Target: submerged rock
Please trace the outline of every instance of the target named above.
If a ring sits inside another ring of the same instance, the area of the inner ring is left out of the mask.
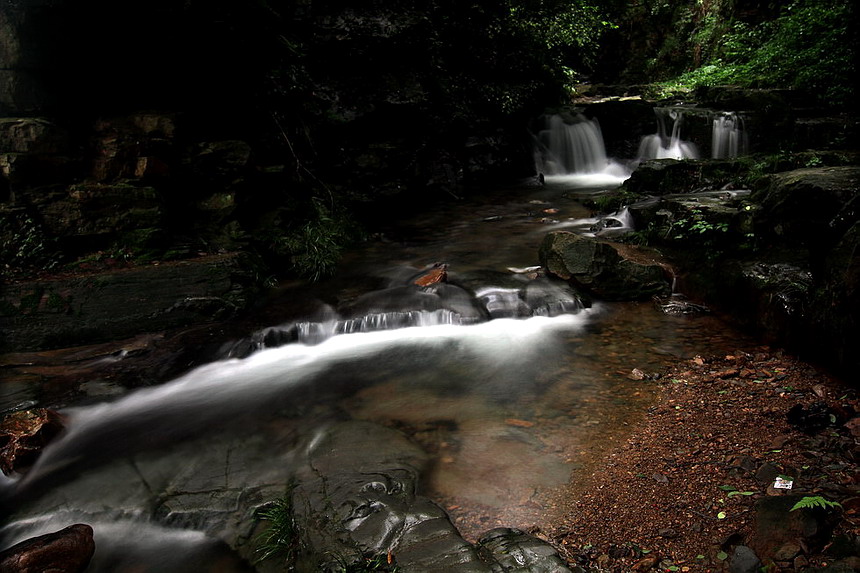
[[[337,561],[349,563],[370,555],[392,555],[399,571],[427,572],[445,569],[455,571],[490,571],[489,567],[482,563],[475,548],[461,537],[443,510],[428,499],[416,494],[419,472],[427,461],[425,453],[398,432],[368,422],[347,422],[330,428],[311,442],[308,454],[307,464],[296,473],[296,487],[292,490],[291,503],[307,552],[299,560],[311,570],[324,570]]]
[[[499,528],[487,532],[476,547],[463,539],[443,509],[417,493],[420,472],[427,463],[427,455],[400,432],[368,422],[352,421],[335,425],[310,441],[307,464],[296,472],[290,503],[302,542],[304,553],[298,557],[297,569],[319,571],[340,570],[352,563],[359,563],[368,557],[381,556],[403,573],[425,573],[433,571],[452,571],[468,573],[533,572],[561,573],[570,571],[551,545],[517,529]]]
[[[518,529],[510,528],[498,528],[485,533],[479,541],[479,550],[487,561],[497,561],[500,566],[497,570],[509,573],[569,573],[571,570],[559,556],[556,550],[549,544]]]

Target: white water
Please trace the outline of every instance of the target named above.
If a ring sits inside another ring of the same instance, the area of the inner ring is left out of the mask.
[[[48,446],[36,464],[20,482],[6,483],[6,489],[21,490],[75,464],[92,464],[108,457],[127,456],[187,439],[224,421],[248,414],[264,415],[288,402],[292,389],[315,381],[322,374],[355,368],[391,352],[433,355],[449,361],[464,360],[474,366],[479,364],[484,377],[490,372],[500,380],[507,379],[501,372],[515,373],[538,358],[558,332],[576,330],[586,323],[589,312],[579,314],[531,318],[522,320],[502,319],[470,326],[439,325],[334,336],[316,345],[293,344],[257,352],[244,359],[230,359],[205,365],[173,381],[157,387],[138,390],[114,402],[66,410],[69,421],[63,436]]]
[[[537,172],[542,174],[550,181],[580,187],[594,187],[619,185],[630,176],[630,170],[620,163],[608,157],[599,124],[596,119],[588,119],[580,114],[567,119],[558,114],[542,117],[543,128],[539,130],[536,139],[535,163]]]
[[[633,221],[628,208],[625,207],[617,212],[611,213],[607,215],[592,217],[573,219],[555,224],[550,226],[546,229],[551,231],[560,230],[567,230],[591,237],[602,236],[621,235],[634,229]]]
[[[733,158],[747,153],[747,140],[742,117],[735,113],[731,112],[725,112],[716,115],[713,120],[712,141],[712,158],[717,159]]]
[[[681,129],[683,122],[683,114],[681,110],[665,108],[655,108],[658,124],[658,131],[654,134],[643,137],[640,143],[637,160],[641,161],[652,159],[699,159],[699,153],[694,143],[681,139]],[[667,130],[667,120],[672,120],[671,131]]]

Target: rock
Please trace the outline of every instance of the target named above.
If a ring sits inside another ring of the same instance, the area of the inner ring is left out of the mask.
[[[782,473],[781,469],[775,465],[769,462],[766,462],[757,469],[755,476],[757,482],[761,485],[767,486],[773,483],[776,477]]]
[[[204,179],[223,179],[236,177],[249,163],[252,151],[250,146],[247,142],[239,140],[225,140],[200,143],[193,151],[189,160],[193,172]]]
[[[729,573],[757,573],[761,564],[760,560],[753,550],[746,546],[742,545],[736,547],[729,559]]]
[[[18,573],[81,573],[87,569],[95,550],[92,527],[85,524],[74,524],[62,530],[30,539],[17,544],[0,553],[0,570]]]
[[[0,469],[4,474],[21,473],[31,466],[42,450],[64,427],[64,421],[60,414],[52,410],[41,408],[39,409],[15,412],[5,417],[0,424]]]
[[[804,496],[796,494],[779,496],[770,496],[759,499],[754,506],[755,516],[755,531],[749,544],[762,558],[771,559],[782,549],[789,545],[798,544],[816,552],[829,540],[831,527],[827,522],[824,512],[801,510],[789,511]]]
[[[0,153],[56,154],[62,154],[68,151],[68,134],[61,128],[48,120],[41,118],[0,118]]]
[[[788,244],[811,249],[813,253],[823,254],[839,240],[846,229],[844,224],[836,226],[832,224],[845,205],[860,193],[860,167],[836,167],[806,168],[770,175],[766,181],[766,187],[754,193],[753,198],[761,204],[757,212],[755,225],[758,233]],[[848,221],[849,226],[854,221]]]
[[[148,265],[43,281],[22,281],[7,285],[0,294],[0,331],[4,332],[3,349],[22,351],[70,346],[124,338],[147,332],[157,332],[165,329],[220,320],[240,309],[248,307],[259,287],[254,258],[243,254],[230,253],[154,265]]]
[[[121,184],[110,185],[81,183],[73,185],[66,189],[32,198],[33,203],[37,206],[45,228],[51,235],[64,243],[64,249],[72,253],[85,249],[105,249],[122,238],[125,234],[144,229],[161,228],[164,224],[164,215],[161,196],[155,188]]]
[[[542,243],[539,252],[541,263],[548,273],[571,282],[601,298],[608,300],[644,300],[656,295],[667,296],[671,290],[671,284],[664,267],[658,262],[627,246],[622,246],[564,231],[558,231],[547,234]]]
[[[92,175],[98,182],[111,182],[132,177],[143,178],[163,177],[169,173],[170,158],[174,153],[171,147],[175,129],[175,117],[170,114],[139,113],[126,116],[99,119],[94,126]]]
[[[333,426],[312,441],[306,464],[296,472],[296,485],[290,497],[306,553],[299,559],[313,571],[332,561],[332,556],[348,561],[368,556],[393,554],[400,572],[442,571],[488,572],[492,569],[479,558],[477,550],[461,537],[442,509],[416,493],[419,471],[426,462],[426,455],[399,432],[370,423],[353,421]]]
[[[553,547],[544,541],[529,535],[518,529],[508,528],[496,528],[484,534],[478,542],[478,549],[483,558],[489,562],[495,561],[501,566],[501,570],[507,573],[571,573],[569,569]]]
[[[801,550],[800,546],[794,543],[787,543],[775,550],[773,557],[776,561],[787,561],[793,559],[800,554]]]

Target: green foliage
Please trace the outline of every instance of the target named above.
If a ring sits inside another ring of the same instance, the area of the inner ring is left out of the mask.
[[[271,503],[257,514],[260,519],[269,523],[267,529],[256,539],[258,562],[274,557],[283,559],[286,564],[291,565],[295,563],[301,548],[300,532],[293,516],[292,505],[288,495]],[[398,570],[391,554],[367,555],[357,557],[334,556],[332,562],[324,570],[340,573],[370,573],[375,572],[394,573]]]
[[[317,281],[334,273],[343,249],[352,241],[360,238],[360,233],[356,225],[344,210],[328,206],[320,198],[313,198],[313,212],[307,221],[297,228],[283,235],[273,238],[271,248],[276,254],[289,256],[294,271],[301,277],[311,281]]]
[[[274,556],[281,556],[288,562],[293,562],[300,545],[296,524],[293,518],[291,504],[288,497],[273,502],[258,514],[262,520],[269,522],[269,526],[257,539],[257,551],[259,555],[258,562]]]
[[[664,237],[676,240],[686,240],[700,236],[706,236],[709,238],[716,234],[728,233],[729,226],[726,222],[714,223],[706,219],[704,213],[698,209],[691,209],[687,216],[681,217],[671,221],[665,232]]]
[[[703,53],[702,64],[662,85],[666,92],[725,84],[731,84],[752,87],[776,87],[808,90],[818,96],[822,102],[843,105],[853,101],[856,69],[854,30],[848,25],[853,16],[853,3],[846,0],[794,0],[781,8],[776,19],[753,24],[739,20],[731,20],[722,23],[710,13],[695,38],[696,47]]]
[[[0,274],[9,274],[25,270],[48,270],[58,266],[61,257],[56,241],[48,236],[37,222],[28,215],[18,217],[10,213],[4,213],[0,220]]]
[[[794,511],[800,509],[813,509],[818,508],[828,510],[843,507],[837,502],[828,500],[821,496],[805,496],[796,503],[789,511]]]

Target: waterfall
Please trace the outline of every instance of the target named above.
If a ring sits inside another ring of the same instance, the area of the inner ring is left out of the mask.
[[[589,119],[581,114],[565,117],[558,114],[542,116],[542,126],[535,137],[535,166],[538,173],[550,178],[562,178],[566,181],[577,180],[586,185],[618,185],[630,176],[630,170],[608,157],[599,123],[596,119]]]
[[[747,153],[747,141],[742,117],[733,112],[724,112],[715,116],[713,120],[712,143],[712,158],[717,159],[733,158]]]
[[[683,114],[680,110],[665,108],[655,108],[658,124],[658,132],[642,138],[638,152],[638,157],[640,161],[651,159],[663,159],[667,158],[678,159],[699,159],[699,154],[697,148],[692,142],[682,140],[680,134],[683,121]],[[673,121],[670,135],[667,135],[667,118]]]

